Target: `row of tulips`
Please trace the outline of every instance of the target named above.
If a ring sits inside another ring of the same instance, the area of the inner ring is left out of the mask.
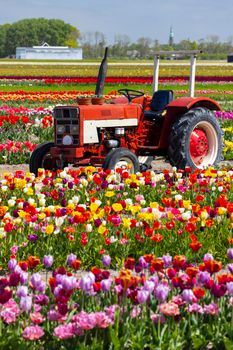
[[[233,339],[232,327],[233,317],[233,264],[228,264],[227,269],[221,273],[221,262],[215,260],[211,254],[205,254],[203,260],[195,264],[189,262],[186,256],[182,255],[157,257],[152,254],[144,254],[137,260],[128,257],[124,263],[124,269],[114,273],[108,270],[111,260],[111,256],[103,255],[101,268],[92,267],[89,272],[79,274],[77,270],[79,264],[75,254],[69,254],[64,265],[52,270],[54,258],[50,254],[40,258],[45,273],[35,272],[35,267],[40,263],[40,259],[34,256],[28,257],[28,261],[24,263],[16,260],[17,250],[14,246],[10,248],[14,254],[8,263],[8,270],[1,278],[0,301],[1,335],[8,334],[1,337],[0,344],[2,349],[12,349],[17,342],[17,349],[39,349],[43,348],[56,349],[86,348],[95,349],[177,349],[192,348],[197,349],[201,348],[230,349]],[[233,249],[227,249],[228,259],[233,260]]]
[[[47,76],[0,76],[0,82],[4,82],[17,83],[18,81],[23,82],[29,81],[35,83],[42,82],[46,84],[70,84],[85,83],[85,84],[92,83],[96,83],[97,79],[96,76],[53,76],[55,77]],[[138,84],[152,84],[153,76],[107,76],[106,79],[106,83],[117,84],[123,84],[127,83]],[[201,76],[197,75],[195,79],[198,82],[225,82],[232,83],[233,79],[232,75],[224,76]],[[160,82],[171,82],[180,83],[189,81],[189,76],[161,76],[159,79]]]
[[[39,102],[50,101],[54,102],[71,101],[72,103],[76,100],[78,95],[93,95],[93,92],[88,90],[89,91],[79,91],[75,90],[69,91],[39,91],[35,92],[31,91],[27,91],[19,90],[20,91],[0,92],[0,99],[4,104],[6,100],[7,101],[20,101],[25,102],[23,101]],[[119,93],[116,91],[112,91],[112,92],[106,95],[105,96],[106,102],[116,96]]]
[[[39,91],[35,92],[31,91],[30,92],[19,90],[18,91],[0,92],[0,100],[3,104],[8,101],[19,101],[42,102],[49,101],[49,103],[56,102],[65,101],[65,102],[69,101],[72,103],[75,101],[78,95],[93,95],[93,91],[79,91],[75,90],[59,91]],[[224,100],[227,99],[227,96],[231,97],[233,95],[233,91],[231,90],[201,89],[203,90],[196,90],[196,96],[209,95],[213,98],[215,96],[224,98]],[[177,97],[182,96],[187,96],[189,90],[185,89],[175,90],[175,94]],[[108,100],[110,100],[117,95],[118,95],[118,91],[112,91],[104,97]]]
[[[28,125],[34,125],[39,127],[46,128],[53,126],[53,120],[52,115],[43,115],[43,117],[41,118],[30,118],[30,117],[26,115],[22,115],[11,114],[7,115],[0,115],[0,127],[2,126],[6,128],[8,124],[12,126],[17,124]]]
[[[0,76],[4,78],[9,76],[13,77],[21,77],[25,78],[29,76],[32,77],[44,77],[48,78],[53,77],[81,77],[85,76],[90,77],[97,77],[100,62],[97,64],[88,62],[88,63],[65,65],[61,62],[55,65],[47,64],[46,63],[37,65],[35,61],[32,65],[23,65],[20,63],[14,65],[10,64],[0,65]],[[130,64],[121,62],[108,65],[108,76],[113,77],[125,77],[137,77],[152,76],[153,72],[153,61],[144,64],[141,62],[134,62],[134,64]],[[197,75],[211,77],[211,76],[222,77],[227,76],[232,77],[232,63],[228,64],[220,61],[215,63],[213,62],[203,62],[199,61],[197,65]],[[160,76],[168,77],[173,76],[180,77],[189,75],[189,62],[180,64],[177,62],[169,62],[169,64],[161,64],[160,72]]]
[[[16,114],[17,115],[22,115],[22,114],[27,116],[42,115],[51,114],[53,109],[53,107],[48,107],[46,108],[42,107],[38,107],[30,108],[23,106],[15,107],[7,105],[4,105],[0,106],[0,115],[3,114],[12,115]]]

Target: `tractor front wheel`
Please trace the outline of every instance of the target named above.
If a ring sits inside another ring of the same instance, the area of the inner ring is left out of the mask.
[[[171,164],[179,169],[183,169],[187,166],[193,168],[202,168],[219,163],[223,158],[222,154],[223,150],[223,133],[217,120],[213,113],[209,109],[199,107],[190,110],[178,119],[172,126],[169,138],[168,154]]]
[[[55,163],[52,158],[50,154],[50,148],[54,146],[54,142],[47,142],[37,146],[37,147],[32,153],[30,158],[29,169],[30,167],[30,172],[34,173],[37,177],[38,173],[38,168],[43,168],[47,170],[53,170],[57,168]]]
[[[135,173],[139,171],[140,167],[140,165],[137,157],[134,153],[129,150],[125,148],[118,148],[111,150],[107,155],[103,163],[103,169],[110,169],[115,171],[118,168],[126,169],[131,173]]]

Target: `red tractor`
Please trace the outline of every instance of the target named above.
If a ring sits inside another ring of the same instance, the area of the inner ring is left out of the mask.
[[[181,53],[172,51],[155,53],[155,63],[153,87],[154,92],[149,107],[143,92],[125,88],[118,91],[125,97],[117,98],[110,103],[106,103],[102,105],[82,105],[56,106],[53,111],[54,123],[54,142],[49,142],[39,145],[33,152],[30,159],[30,171],[37,174],[38,168],[53,169],[61,169],[70,164],[77,166],[91,165],[96,166],[101,166],[105,169],[115,169],[119,167],[128,167],[132,173],[149,167],[152,160],[158,155],[166,155],[169,159],[171,164],[181,169],[187,166],[195,169],[217,164],[222,160],[223,142],[223,133],[213,111],[221,109],[218,103],[209,98],[194,97],[195,62],[196,56],[200,51],[190,51],[184,53],[191,55],[190,97],[182,97],[174,100],[173,90],[158,90],[158,72],[160,55],[167,55]],[[107,65],[107,49],[100,67],[96,90],[97,95],[102,94]]]

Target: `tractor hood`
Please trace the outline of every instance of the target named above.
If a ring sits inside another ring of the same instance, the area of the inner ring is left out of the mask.
[[[98,105],[94,106],[92,105],[86,106],[80,105],[78,106],[80,119],[80,129],[83,130],[82,138],[80,141],[84,144],[90,143],[94,143],[98,142],[98,133],[101,128],[109,128],[120,127],[125,128],[134,126],[138,126],[138,121],[142,112],[142,108],[137,104],[105,104],[103,105]]]

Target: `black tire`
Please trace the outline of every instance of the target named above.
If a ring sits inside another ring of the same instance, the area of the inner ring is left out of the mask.
[[[129,170],[131,173],[135,173],[139,171],[140,169],[140,165],[137,156],[132,152],[126,148],[117,148],[110,151],[105,158],[105,159],[102,166],[104,170],[109,169],[114,170],[118,167],[117,166],[118,163],[120,168],[120,162],[122,162],[122,166],[124,162],[131,167]]]
[[[169,138],[168,154],[171,164],[179,169],[184,169],[186,166],[194,169],[206,167],[210,165],[217,165],[223,158],[223,132],[213,112],[205,108],[199,107],[190,110],[178,119],[172,126]],[[201,134],[196,139],[200,141],[194,141],[197,133]]]
[[[49,155],[50,148],[54,146],[54,142],[47,142],[42,144],[41,144],[33,151],[31,155],[29,164],[30,172],[35,174],[37,177],[38,173],[38,169],[41,168],[43,168],[47,170],[52,170],[56,168],[51,160],[51,162],[46,161],[45,163],[45,156]]]

